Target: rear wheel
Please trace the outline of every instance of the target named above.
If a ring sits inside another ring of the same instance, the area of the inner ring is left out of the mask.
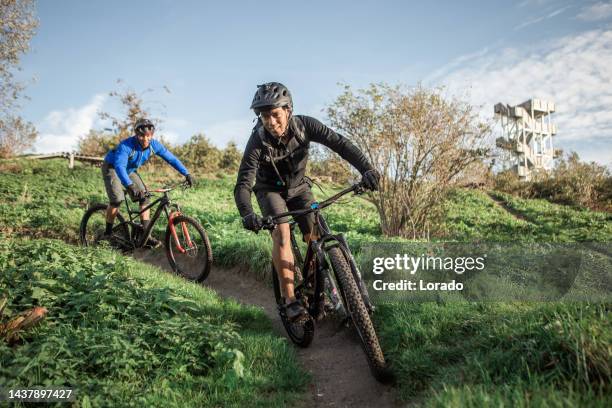
[[[209,275],[213,260],[212,250],[206,232],[199,222],[193,218],[185,215],[179,215],[172,218],[171,224],[168,225],[165,236],[165,244],[167,257],[171,267],[175,272],[189,280],[200,282],[206,279]]]
[[[81,221],[79,233],[79,239],[82,246],[96,246],[106,242],[111,246],[118,249],[127,249],[130,245],[130,236],[129,229],[122,215],[118,213],[111,237],[104,237],[106,226],[106,214],[107,204],[95,204],[88,209],[84,215]]]
[[[291,341],[298,346],[305,348],[309,346],[313,340],[315,328],[313,318],[308,314],[302,318],[291,322],[281,310],[280,314],[281,320]],[[281,291],[277,273],[273,265],[272,267],[272,275],[274,291],[277,304],[279,308],[283,306],[285,302]],[[294,276],[294,281],[295,287],[302,283],[302,275],[298,268]]]
[[[386,364],[378,339],[368,312],[351,270],[349,263],[341,250],[337,247],[329,249],[328,253],[338,284],[339,288],[352,321],[360,337],[362,346],[366,355],[371,370],[375,378],[381,382],[388,382],[393,379],[392,375]]]

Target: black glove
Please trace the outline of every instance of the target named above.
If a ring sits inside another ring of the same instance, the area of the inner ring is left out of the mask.
[[[375,191],[378,190],[379,185],[380,175],[376,170],[372,169],[367,171],[362,174],[362,183],[365,188],[369,190]]]
[[[189,187],[192,187],[195,183],[195,179],[191,174],[187,174],[185,177],[186,182]]]
[[[127,190],[133,202],[138,202],[144,200],[146,192],[142,190],[138,189],[138,187],[134,184],[130,184],[127,188]]]
[[[263,226],[263,222],[262,218],[258,215],[254,213],[250,213],[250,214],[242,218],[243,227],[248,230],[255,231],[253,232],[258,232]]]

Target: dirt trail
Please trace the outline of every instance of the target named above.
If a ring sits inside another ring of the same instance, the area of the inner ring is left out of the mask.
[[[310,347],[305,349],[296,347],[297,354],[303,367],[312,374],[311,394],[304,406],[311,407],[393,407],[401,405],[394,400],[392,388],[378,383],[371,374],[357,336],[352,328],[345,328],[338,330],[338,323],[334,320],[328,319],[317,324],[314,339]],[[256,280],[250,275],[239,272],[235,269],[230,270],[213,268],[208,278],[203,284],[217,291],[221,296],[234,298],[240,303],[262,307],[265,313],[272,321],[275,329],[282,337],[287,335],[278,316],[272,287]],[[157,250],[155,251],[138,251],[134,256],[138,259],[170,271],[164,252]]]
[[[511,215],[515,218],[521,220],[532,223],[531,222],[531,220],[523,214],[509,206],[506,201],[503,200],[495,196],[489,192],[487,192],[487,194],[492,201]]]

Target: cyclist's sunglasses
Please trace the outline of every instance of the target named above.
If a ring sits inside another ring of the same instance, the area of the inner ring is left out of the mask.
[[[140,126],[136,129],[137,133],[142,134],[146,133],[148,131],[154,131],[155,127],[152,125],[143,125],[145,126]]]

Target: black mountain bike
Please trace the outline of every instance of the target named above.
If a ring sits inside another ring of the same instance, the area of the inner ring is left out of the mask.
[[[166,216],[167,224],[164,241],[167,258],[174,272],[190,280],[201,282],[206,279],[209,274],[213,260],[211,247],[206,231],[196,219],[183,214],[178,204],[172,202],[169,193],[178,187],[187,188],[186,182],[175,185],[149,191],[146,197],[155,197],[152,193],[161,194],[156,199],[142,210],[138,209],[134,210],[130,207],[127,193],[124,201],[128,219],[127,221],[122,214],[118,212],[111,236],[103,238],[110,246],[125,252],[144,247],[150,236],[154,226],[163,212]],[[80,241],[83,246],[93,246],[100,245],[105,231],[107,204],[93,204],[86,212],[82,219],[80,226]],[[139,221],[140,213],[157,206],[147,229],[143,228]]]
[[[311,213],[315,215],[315,225],[312,233],[320,239],[310,241],[303,258],[294,233],[296,221],[290,221],[291,241],[296,269],[294,279],[296,298],[303,304],[307,311],[307,315],[292,321],[287,318],[284,306],[285,300],[282,296],[276,269],[272,266],[273,285],[277,304],[282,322],[291,340],[300,347],[308,347],[313,339],[315,328],[315,321],[320,319],[329,311],[334,310],[345,323],[352,322],[358,333],[371,370],[376,379],[382,382],[389,382],[393,378],[388,368],[370,317],[374,309],[354,259],[342,234],[332,234],[320,211],[348,193],[362,194],[364,189],[361,183],[353,185],[320,203],[313,203],[310,209],[292,211],[274,216],[263,217],[263,229],[273,230],[281,218],[290,216],[294,217]]]

